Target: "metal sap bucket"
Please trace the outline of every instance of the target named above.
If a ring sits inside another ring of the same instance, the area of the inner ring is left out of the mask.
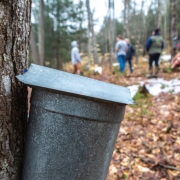
[[[125,108],[126,104],[132,104],[133,102],[130,96],[130,91],[126,88],[75,75],[44,67],[33,64],[25,74],[17,77],[20,81],[32,87],[33,88],[31,100],[31,105],[30,116],[28,124],[23,170],[23,180],[105,180],[106,178],[111,158],[121,122],[124,118]]]

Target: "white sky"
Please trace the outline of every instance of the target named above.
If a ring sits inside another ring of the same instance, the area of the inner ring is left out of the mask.
[[[97,20],[98,20],[94,28],[97,33],[100,29],[103,22],[104,18],[107,14],[108,4],[108,0],[88,0],[90,1],[91,11],[95,10],[94,11],[94,19]],[[124,8],[124,4],[121,2],[124,0],[114,0],[115,6],[115,17],[119,19],[120,19],[121,16],[122,18],[122,11]],[[140,10],[141,2],[143,0],[137,0],[137,5]],[[145,10],[144,8],[145,12],[148,6],[148,4],[146,1],[145,6]],[[74,0],[75,3],[79,1],[80,0]],[[83,0],[84,2],[87,0]]]
[[[97,33],[100,29],[102,25],[104,18],[107,14],[108,4],[108,0],[88,0],[90,1],[91,11],[95,10],[94,11],[94,20],[97,20],[95,25],[94,28]],[[122,2],[124,0],[114,0],[115,6],[115,17],[119,19],[122,15],[122,11],[124,8],[124,6]],[[141,5],[141,1],[143,0],[138,0],[136,2],[138,3],[138,7],[139,9]],[[145,3],[145,8],[144,10],[146,11],[148,7],[148,2]],[[74,4],[75,3],[79,2],[79,0],[74,0]],[[87,0],[83,0],[84,4],[86,1]],[[32,16],[32,21],[34,21],[33,17]],[[86,25],[87,27],[87,24]]]
[[[99,21],[98,22],[98,24],[97,22],[95,28],[94,26],[96,33],[99,30],[103,22],[104,18],[107,14],[108,6],[108,0],[90,0],[90,2],[91,10],[95,10],[94,15],[94,19]],[[124,10],[124,4],[123,6],[122,0],[115,0],[115,17],[120,18],[120,17],[122,13],[123,8]]]

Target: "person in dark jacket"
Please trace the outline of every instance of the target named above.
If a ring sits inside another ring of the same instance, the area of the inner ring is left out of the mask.
[[[132,62],[133,56],[135,56],[135,50],[132,44],[131,44],[129,39],[127,37],[125,40],[128,46],[128,49],[126,55],[126,60],[129,64],[129,68],[131,73],[133,73]]]
[[[155,72],[155,76],[159,75],[158,74],[159,68],[159,59],[162,51],[164,47],[164,43],[163,38],[159,33],[160,29],[155,29],[154,31],[154,35],[151,36],[147,41],[146,45],[146,49],[149,54],[149,69],[150,75],[147,77],[152,77],[153,73],[153,69],[152,64],[153,66],[153,61],[155,61],[156,70]]]

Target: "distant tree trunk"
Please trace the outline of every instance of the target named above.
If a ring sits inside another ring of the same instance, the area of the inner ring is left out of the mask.
[[[112,3],[111,5],[111,0],[109,0],[108,3],[108,36],[109,50],[110,57],[109,58],[110,68],[112,65],[112,24],[111,11],[111,7]]]
[[[114,37],[115,35],[115,29],[114,25],[115,27],[114,12],[114,0],[109,0],[108,7],[108,31],[109,29],[108,34],[109,49],[110,53],[109,51],[110,55],[110,67],[112,66],[113,56],[113,47],[114,43],[115,43],[113,39],[116,37]]]
[[[62,70],[63,68],[62,62],[60,58],[59,50],[59,46],[58,46],[56,46],[56,59],[57,65],[57,69]],[[59,45],[60,43],[60,37],[58,34],[57,43]],[[59,32],[58,33],[59,35]]]
[[[88,63],[90,66],[91,62],[91,39],[89,29],[88,31]]]
[[[170,29],[171,35],[171,42],[174,37],[178,37],[178,16],[177,7],[178,5],[177,0],[170,0],[170,4],[171,20],[171,31]],[[172,56],[175,56],[176,52],[176,48],[172,47]]]
[[[40,9],[39,12],[39,63],[40,65],[44,65],[44,2],[43,0],[39,0]]]
[[[128,0],[124,0],[123,3],[124,1],[124,7],[123,20],[124,24],[123,22],[124,29],[123,36],[125,36],[129,38],[130,34],[129,27],[129,14],[130,2],[132,1]]]
[[[167,43],[169,38],[167,37],[169,37],[168,34],[168,23],[167,23],[169,19],[168,18],[168,12],[169,4],[169,0],[166,0],[165,3],[165,5],[164,10],[165,8],[164,12],[165,11],[164,18],[164,22],[163,26],[164,24],[163,30],[164,28],[164,34],[163,32],[164,36],[165,44],[169,44]],[[167,47],[166,45],[166,51],[167,49],[168,45]]]
[[[138,32],[137,35],[137,44],[136,49],[137,47],[136,60],[136,65],[138,62],[138,53],[140,48],[143,48],[143,46],[139,46],[143,43],[141,43],[142,41],[142,36],[145,30],[144,25],[144,12],[143,14],[145,0],[142,0],[141,4],[140,17],[139,22],[139,26],[136,26],[138,31],[136,32]]]
[[[35,39],[33,29],[33,27],[31,27],[31,32],[30,43],[31,51],[32,55],[33,63],[38,64],[39,64],[38,55],[38,53]]]
[[[115,31],[116,33],[116,27],[115,14],[115,2],[116,1],[112,0],[112,20],[113,18],[112,27],[112,33],[113,31],[112,36],[112,44],[115,45],[115,41],[116,37],[114,36],[116,36]]]
[[[30,23],[31,5],[31,1],[23,0],[10,0],[6,1],[1,1],[0,4],[0,138],[0,180],[19,180],[21,175],[22,162],[24,141],[25,123],[27,120],[27,88],[21,83],[17,80],[15,76],[19,74],[22,74],[24,69],[27,68],[28,60],[28,52],[30,36]]]
[[[61,38],[61,29],[60,31],[61,27],[60,28],[61,18],[60,14],[61,10],[61,7],[59,6],[62,6],[58,3],[57,5],[56,14],[57,27],[56,34],[56,49],[55,47],[56,51],[56,55],[57,69],[61,70],[63,69],[63,65],[62,61],[60,57],[60,52],[61,48],[60,50]]]
[[[157,22],[157,28],[160,28],[161,26],[162,12],[161,14],[162,9],[162,5],[161,0],[157,0],[158,7],[157,8],[157,13],[158,17]]]
[[[97,49],[96,44],[97,46],[96,40],[96,36],[94,30],[93,19],[93,15],[90,8],[89,0],[86,0],[86,4],[88,15],[88,27],[90,31],[92,36],[93,50],[94,60],[95,64],[99,64],[98,55]]]

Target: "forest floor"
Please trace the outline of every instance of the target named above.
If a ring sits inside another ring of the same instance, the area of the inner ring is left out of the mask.
[[[107,180],[119,180],[123,179],[134,180],[180,180],[180,106],[180,93],[175,94],[171,91],[154,96],[150,95],[147,91],[139,90],[134,99],[137,104],[127,106],[124,120],[122,121],[112,158]],[[85,72],[85,76],[111,83],[123,86],[129,86],[137,84],[141,82],[146,82],[147,80],[146,76],[148,72],[148,62],[146,62],[142,59],[140,59],[139,63],[134,65],[134,72],[131,76],[127,73],[121,74],[119,71],[119,67],[114,67],[110,70],[105,66],[102,74]],[[161,69],[159,73],[159,78],[162,78],[166,80],[180,79],[180,69],[172,72],[169,67],[169,63],[161,63]],[[128,65],[125,72],[129,72]]]

